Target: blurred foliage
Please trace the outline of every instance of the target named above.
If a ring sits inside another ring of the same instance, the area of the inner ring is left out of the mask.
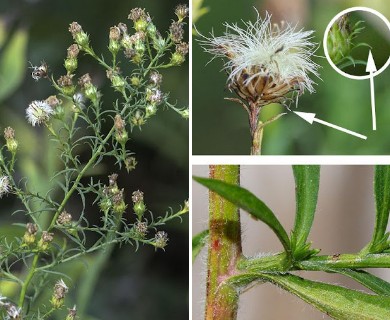
[[[164,1],[142,0],[127,2],[108,2],[103,0],[69,1],[51,0],[1,0],[0,5],[0,132],[7,126],[13,126],[24,158],[18,163],[18,177],[27,176],[35,191],[44,193],[52,187],[47,178],[60,164],[53,151],[54,145],[39,128],[34,130],[25,122],[25,109],[32,100],[46,98],[55,91],[42,81],[35,84],[27,67],[29,62],[38,66],[43,59],[57,78],[66,73],[63,64],[67,47],[73,42],[67,28],[72,21],[78,21],[91,36],[96,52],[108,52],[108,32],[110,27],[125,19],[130,9],[139,6],[147,9],[153,16],[153,20],[160,30],[168,30],[175,5],[186,1]],[[171,241],[165,252],[158,252],[146,247],[135,253],[127,247],[117,248],[102,275],[88,312],[98,319],[138,319],[159,318],[182,319],[188,317],[188,217],[182,222],[171,223],[167,230]],[[141,133],[136,129],[130,135],[130,148],[136,154],[138,165],[128,182],[122,181],[127,190],[144,190],[150,210],[163,216],[166,208],[171,203],[181,204],[182,200],[188,197],[188,124],[174,112],[160,112],[159,117],[151,120]],[[183,67],[169,70],[164,76],[162,88],[176,88],[171,93],[171,101],[177,100],[179,107],[188,106],[188,63]],[[11,239],[25,230],[9,222],[23,221],[24,217],[6,215],[18,209],[16,203],[11,196],[2,200],[2,208],[0,218],[0,235]],[[83,72],[90,72],[96,80],[98,87],[109,86],[109,82],[104,73],[96,69],[89,57],[80,57]],[[67,274],[75,274],[73,286],[78,282],[77,277],[94,265],[89,256],[81,262],[68,264]],[[93,173],[104,178],[118,168],[112,163],[107,166],[97,167]],[[87,217],[94,223],[99,223],[99,212],[96,206],[91,207]],[[0,286],[0,293],[5,294],[15,289],[7,284]],[[116,100],[115,94],[104,93],[106,104]],[[81,205],[75,201],[71,205],[76,212]],[[81,158],[90,156],[81,150]],[[52,294],[51,287],[46,294]],[[91,204],[94,199],[87,199]],[[75,301],[76,297],[69,297]]]
[[[302,24],[306,30],[315,29],[315,41],[320,44],[315,61],[322,66],[320,70],[321,80],[317,79],[316,93],[312,94],[305,93],[299,100],[297,111],[316,113],[318,118],[366,135],[368,140],[362,140],[318,124],[311,125],[290,113],[268,126],[264,131],[263,146],[263,154],[331,155],[386,154],[390,153],[390,145],[388,138],[390,111],[387,107],[390,102],[390,93],[387,88],[390,78],[390,69],[375,77],[375,91],[377,114],[377,131],[372,131],[370,93],[369,80],[359,81],[345,78],[333,70],[325,58],[322,46],[324,32],[328,24],[336,14],[343,10],[356,5],[365,5],[378,10],[389,19],[390,11],[383,1],[344,1],[338,0],[328,1],[312,0],[307,2],[309,14],[307,21],[289,21]],[[247,115],[240,106],[224,100],[224,98],[235,96],[226,89],[226,74],[221,72],[222,62],[217,60],[207,64],[212,57],[203,51],[194,40],[193,54],[193,154],[249,154],[250,146],[250,138]],[[265,1],[249,1],[244,5],[240,2],[231,2],[228,7],[223,0],[206,0],[203,5],[210,9],[196,24],[196,28],[205,35],[213,31],[215,35],[220,35],[225,31],[224,22],[233,23],[256,18],[256,13],[252,10],[253,6],[257,8],[260,14],[264,15]],[[387,49],[390,39],[390,32],[384,33],[363,16],[359,16],[359,20],[365,20],[365,37],[370,40],[361,40],[376,48],[382,48],[374,53],[375,61],[387,61],[390,52],[384,48],[385,43]],[[263,116],[268,119],[271,114],[280,113],[282,109],[281,105],[270,105],[265,107]],[[368,56],[368,48],[361,47],[354,58],[359,59],[361,53],[366,60]]]

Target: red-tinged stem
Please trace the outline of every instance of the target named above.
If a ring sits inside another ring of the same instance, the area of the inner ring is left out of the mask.
[[[235,288],[227,284],[225,280],[236,273],[236,264],[242,253],[241,242],[240,217],[238,208],[226,200],[211,191],[209,194],[209,241],[207,270],[206,309],[205,320],[232,320],[236,319],[238,306],[238,294]],[[210,178],[221,180],[228,183],[239,185],[239,166],[233,165],[210,165]]]

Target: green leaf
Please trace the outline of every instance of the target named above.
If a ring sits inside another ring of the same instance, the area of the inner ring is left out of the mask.
[[[254,218],[262,221],[272,229],[279,239],[287,252],[291,252],[289,239],[287,233],[274,214],[264,203],[249,191],[237,185],[229,184],[219,180],[198,177],[194,177],[194,180],[211,190],[240,208],[246,211]]]
[[[376,295],[372,295],[338,286],[309,280],[290,274],[282,275],[261,274],[259,277],[268,280],[289,292],[294,294],[303,300],[335,319],[342,320],[349,320],[353,319],[366,320],[377,320],[390,319],[390,297],[385,297]]]
[[[7,98],[21,83],[23,79],[25,73],[26,65],[26,52],[28,37],[27,33],[24,29],[20,29],[15,31],[6,47],[4,48],[1,56],[0,57],[0,102]]]
[[[382,279],[374,275],[362,270],[340,269],[334,269],[329,271],[342,274],[351,278],[363,285],[374,292],[380,295],[386,296],[390,296],[390,284]]]
[[[206,244],[209,232],[208,230],[204,230],[193,237],[192,242],[192,262],[194,262],[194,261],[204,246]]]
[[[304,258],[313,253],[319,251],[310,251],[310,244],[306,243],[309,234],[313,223],[317,203],[320,177],[320,166],[301,166],[293,166],[293,170],[295,179],[296,191],[296,212],[294,228],[291,235],[291,244],[293,251],[294,257],[299,260]]]
[[[386,233],[387,226],[389,217],[390,205],[390,166],[375,166],[375,172],[374,187],[376,206],[376,218],[375,227],[373,235],[371,242],[368,247],[369,253],[376,253],[381,252],[388,247],[388,233]]]

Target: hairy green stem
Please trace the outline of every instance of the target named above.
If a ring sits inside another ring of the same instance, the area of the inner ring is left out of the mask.
[[[18,306],[21,308],[23,307],[24,302],[27,290],[30,283],[35,273],[36,269],[38,263],[39,255],[40,254],[36,253],[33,259],[33,261],[30,268],[25,280],[24,281],[21,289]]]
[[[235,288],[225,283],[225,280],[236,273],[236,263],[242,253],[241,242],[240,217],[238,208],[234,205],[213,192],[209,192],[209,245],[208,249],[206,305],[205,320],[231,320],[236,319],[238,304],[238,294]],[[239,166],[212,165],[210,168],[210,178],[221,180],[233,184],[239,184]]]

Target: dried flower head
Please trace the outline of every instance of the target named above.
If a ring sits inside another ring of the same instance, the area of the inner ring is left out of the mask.
[[[65,226],[70,224],[72,220],[72,215],[65,210],[58,216],[58,217],[56,222],[60,225],[61,225]]]
[[[4,129],[4,138],[7,140],[14,139],[15,137],[15,130],[13,128],[9,127],[8,127]]]
[[[147,14],[145,13],[145,9],[139,8],[135,8],[131,10],[129,16],[128,14],[128,19],[129,19],[135,22],[141,19],[145,19],[147,18]]]
[[[26,227],[26,231],[31,235],[35,235],[37,233],[38,229],[37,225],[33,223],[27,223]]]
[[[79,49],[78,45],[76,44],[72,44],[72,45],[68,47],[67,52],[67,57],[70,58],[77,58],[78,55],[80,50]]]
[[[138,190],[132,193],[132,199],[133,203],[135,203],[142,202],[144,198],[144,195],[142,191]]]
[[[155,240],[154,238],[155,243],[155,247],[158,248],[164,249],[167,245],[169,239],[168,238],[168,234],[164,231],[158,231],[155,235]]]
[[[204,37],[201,43],[206,52],[210,53],[217,57],[227,59],[223,68],[228,74],[228,82],[229,88],[234,90],[242,99],[260,106],[275,102],[283,102],[291,92],[303,93],[305,88],[310,92],[314,91],[313,82],[309,77],[309,73],[318,76],[317,70],[319,66],[311,60],[317,45],[311,41],[312,31],[296,30],[296,27],[286,23],[280,26],[271,24],[271,16],[267,13],[263,20],[258,14],[256,22],[245,22],[245,28],[241,28],[236,24],[225,24],[226,30],[224,35],[217,37],[212,34],[210,38]]]
[[[174,21],[171,25],[169,31],[170,29],[170,34],[172,41],[176,42],[174,43],[179,43],[182,41],[184,34],[184,32],[183,23]]]
[[[73,308],[69,309],[68,310],[68,314],[65,320],[72,320],[76,319],[77,312],[76,305],[74,305]]]
[[[65,298],[66,293],[68,292],[68,288],[65,283],[61,278],[59,281],[57,281],[54,287],[54,295],[57,299],[61,299]]]
[[[54,109],[56,107],[62,103],[62,102],[57,96],[53,95],[51,96],[49,96],[45,101],[50,107]]]
[[[179,20],[180,21],[181,21],[188,16],[189,12],[189,9],[187,5],[185,4],[179,4],[175,9],[175,13]]]
[[[26,110],[26,116],[28,121],[32,126],[39,125],[46,122],[50,119],[50,116],[55,113],[54,112],[50,105],[45,101],[43,101],[35,100],[29,104],[29,106]]]
[[[150,76],[150,80],[153,85],[158,86],[161,84],[162,80],[162,75],[156,71],[152,71],[154,72],[151,72]]]

